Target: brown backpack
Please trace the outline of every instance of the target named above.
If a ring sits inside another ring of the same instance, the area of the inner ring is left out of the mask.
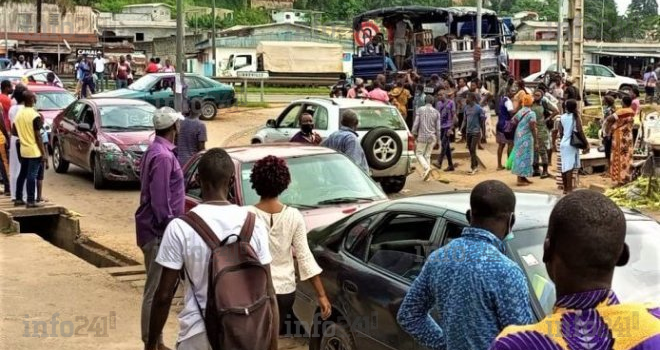
[[[212,251],[208,268],[209,276],[206,313],[203,312],[199,302],[194,298],[204,319],[208,339],[213,350],[266,350],[270,348],[273,335],[273,313],[269,291],[269,277],[267,271],[261,263],[250,243],[255,221],[255,214],[250,212],[247,217],[239,235],[231,235],[221,241],[199,215],[191,211],[180,218],[192,227]],[[237,238],[234,243],[226,243],[232,237]]]

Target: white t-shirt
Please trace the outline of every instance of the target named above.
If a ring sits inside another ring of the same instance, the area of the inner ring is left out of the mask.
[[[514,111],[514,107],[512,102],[510,98],[509,97],[505,97],[505,100],[504,105],[508,112],[510,112],[510,113]]]
[[[396,23],[395,34],[395,39],[405,39],[408,27],[405,21],[402,20]]]
[[[160,247],[156,262],[165,267],[176,270],[181,270],[184,265],[195,286],[195,296],[201,307],[205,309],[207,300],[208,278],[208,265],[211,251],[200,236],[187,224],[179,219],[174,219],[167,225]],[[234,205],[221,205],[201,204],[191,210],[203,218],[221,240],[232,234],[238,235],[248,214],[248,209]],[[179,315],[180,332],[178,341],[182,341],[205,331],[205,327],[188,280],[186,279],[184,302],[185,306]],[[254,249],[261,263],[265,265],[270,264],[272,259],[269,249],[268,231],[261,220],[255,220],[255,226],[250,244]]]
[[[102,73],[105,71],[105,67],[106,61],[104,57],[98,58],[98,57],[94,59],[95,71],[97,73]]]

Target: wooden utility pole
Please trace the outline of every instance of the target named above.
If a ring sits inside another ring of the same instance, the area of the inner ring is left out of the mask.
[[[216,33],[216,5],[215,0],[213,0],[212,3],[212,34],[211,38],[212,42],[212,58],[213,64],[212,75],[214,78],[217,74],[217,66]]]
[[[583,49],[584,39],[583,34],[584,14],[583,10],[584,4],[584,0],[569,0],[569,12],[568,17],[569,23],[571,56],[571,75],[574,80],[574,84],[578,89],[580,96],[583,96],[584,87],[583,70],[584,59],[583,54]],[[584,104],[583,97],[578,102],[578,111],[582,111]]]

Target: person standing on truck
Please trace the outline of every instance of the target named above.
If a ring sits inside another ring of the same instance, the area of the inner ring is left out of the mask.
[[[383,56],[385,63],[385,69],[393,72],[397,71],[397,67],[389,56],[385,48],[384,43],[384,37],[382,33],[379,33],[374,36],[374,38],[368,42],[365,46],[365,54],[368,56]]]
[[[393,52],[395,59],[396,67],[402,69],[407,51],[407,39],[409,35],[409,28],[408,24],[402,16],[395,24],[394,33],[394,43]]]

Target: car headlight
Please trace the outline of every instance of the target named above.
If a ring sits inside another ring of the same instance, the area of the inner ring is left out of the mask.
[[[122,151],[119,146],[114,143],[108,142],[106,143],[102,143],[100,146],[100,152],[120,153],[122,153]]]

